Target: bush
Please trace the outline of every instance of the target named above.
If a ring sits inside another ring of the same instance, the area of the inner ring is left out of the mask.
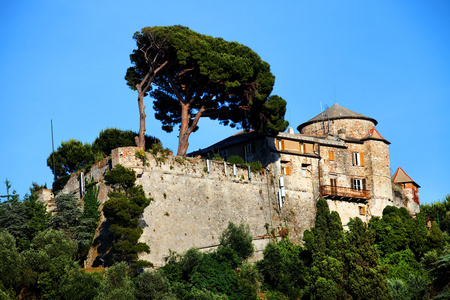
[[[252,242],[253,239],[250,233],[249,226],[242,224],[238,226],[231,222],[229,222],[227,229],[224,230],[219,240],[222,247],[229,247],[234,250],[242,261],[246,260],[253,255],[254,250],[254,246]]]
[[[53,194],[55,195],[61,191],[65,186],[69,180],[71,176],[72,175],[68,174],[58,178],[53,182],[52,189]]]
[[[135,295],[137,300],[152,299],[169,299],[174,297],[171,291],[170,283],[169,282],[162,272],[151,271],[153,272],[145,272],[140,274],[137,279],[136,286],[136,290]]]
[[[242,165],[244,164],[244,162],[243,158],[237,155],[232,155],[228,158],[227,162],[231,164]]]

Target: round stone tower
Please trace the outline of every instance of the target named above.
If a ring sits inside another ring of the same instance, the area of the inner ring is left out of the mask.
[[[335,103],[334,105],[310,120],[304,123],[300,124],[297,128],[301,134],[316,135],[339,135],[344,138],[348,137],[353,138],[360,139],[366,136],[370,130],[376,126],[378,122],[374,119],[352,111]]]

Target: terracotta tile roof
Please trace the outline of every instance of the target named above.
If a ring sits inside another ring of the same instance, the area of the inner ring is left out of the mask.
[[[392,177],[392,181],[395,183],[400,183],[398,184],[405,183],[412,183],[418,187],[420,187],[415,181],[411,179],[401,167],[399,167],[396,171]]]
[[[390,142],[388,141],[383,137],[381,135],[375,128],[374,126],[371,130],[369,130],[368,134],[360,140],[367,140],[371,139],[380,140],[388,144],[390,144]]]

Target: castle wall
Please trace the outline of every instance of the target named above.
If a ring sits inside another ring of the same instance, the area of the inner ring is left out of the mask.
[[[262,259],[262,251],[268,242],[266,226],[277,231],[284,227],[288,226],[293,241],[300,242],[304,229],[309,229],[313,222],[315,214],[315,202],[307,189],[300,190],[286,189],[286,198],[281,211],[278,205],[278,177],[273,170],[259,174],[252,173],[250,180],[246,169],[237,168],[236,176],[233,175],[233,167],[222,162],[209,161],[210,172],[205,172],[206,160],[168,156],[163,163],[158,163],[151,154],[147,154],[148,165],[144,165],[134,154],[136,147],[114,149],[111,156],[113,166],[118,163],[136,170],[138,177],[137,184],[141,184],[148,196],[153,198],[151,204],[146,208],[141,221],[144,231],[140,240],[150,245],[151,253],[141,255],[142,259],[150,260],[157,266],[164,264],[163,258],[169,254],[169,249],[178,252],[182,252],[192,247],[203,249],[211,249],[218,245],[220,235],[230,221],[236,224],[244,223],[249,225],[257,251],[254,259]]]
[[[369,202],[371,214],[375,216],[382,216],[383,209],[388,205],[394,205],[392,190],[392,182],[390,174],[389,146],[384,142],[376,140],[366,140],[364,143],[367,155],[366,173],[370,186],[371,198]]]

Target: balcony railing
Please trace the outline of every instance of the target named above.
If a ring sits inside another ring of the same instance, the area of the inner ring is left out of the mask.
[[[322,196],[326,198],[357,199],[361,199],[365,200],[369,199],[369,191],[367,190],[361,190],[353,189],[346,187],[342,187],[325,185],[321,187]]]

